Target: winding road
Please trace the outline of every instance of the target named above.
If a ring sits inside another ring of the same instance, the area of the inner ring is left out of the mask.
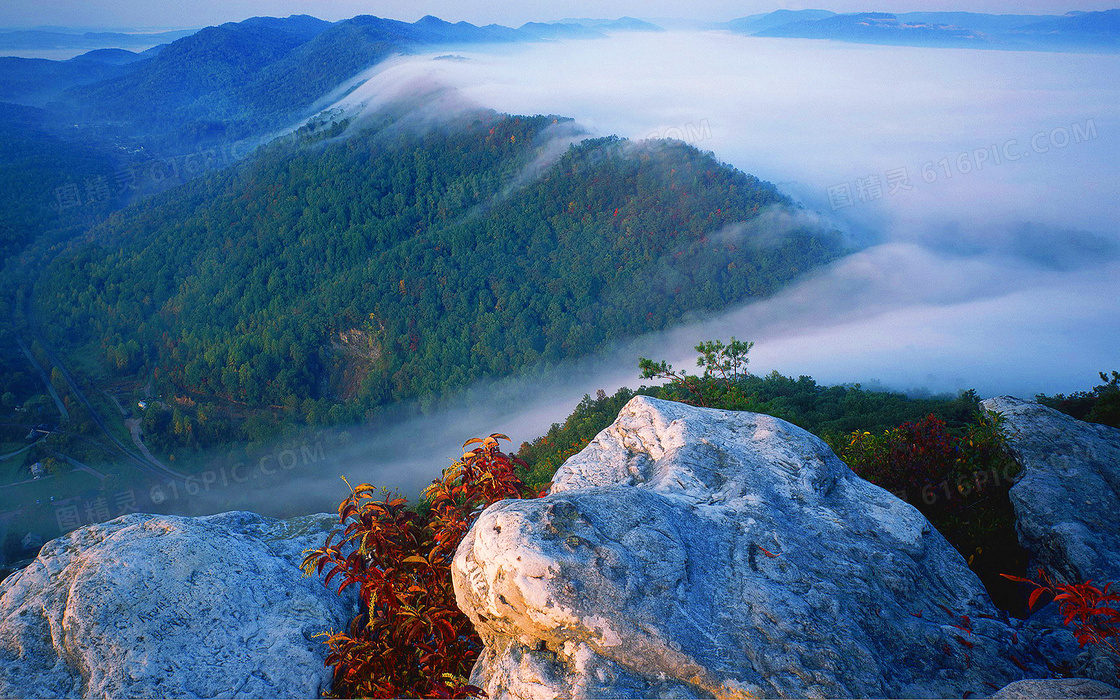
[[[150,460],[133,452],[113,434],[100,414],[86,395],[58,355],[53,350],[39,331],[29,304],[26,305],[25,314],[30,331],[41,347],[53,366],[62,375],[73,394],[89,413],[91,419],[117,449],[140,470],[158,478],[184,479],[185,475],[171,469],[154,459]],[[47,384],[53,395],[54,391],[47,377]],[[21,347],[26,348],[24,341],[20,339]]]
[[[68,411],[50,380],[45,370],[40,364],[21,337],[18,332],[14,334],[21,350],[39,373],[46,387],[57,407],[64,421],[69,420],[69,415]]]

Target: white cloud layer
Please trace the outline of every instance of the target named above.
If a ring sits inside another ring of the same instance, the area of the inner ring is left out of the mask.
[[[890,303],[919,323],[923,314],[936,316],[943,334],[970,333],[981,347],[1002,347],[996,337],[975,337],[977,323],[1035,348],[1040,367],[1059,348],[1063,366],[1082,376],[1025,375],[1009,360],[1004,371],[985,363],[973,373],[962,359],[954,376],[962,387],[984,383],[991,391],[1028,389],[1010,378],[1037,376],[1037,390],[1070,390],[1092,380],[1101,362],[1120,364],[1120,353],[1110,359],[1087,348],[1117,346],[1120,322],[1106,319],[1086,337],[1080,331],[1060,347],[1061,319],[1081,308],[1098,309],[1117,299],[1110,275],[1094,284],[1074,282],[1082,269],[1100,267],[1115,257],[1120,211],[1116,198],[1120,188],[1120,56],[916,48],[741,37],[728,34],[675,32],[666,34],[619,34],[606,41],[576,41],[454,52],[467,60],[432,60],[432,56],[407,57],[379,70],[348,101],[398,94],[416,85],[452,87],[461,101],[517,114],[553,113],[571,116],[592,132],[637,138],[667,134],[685,139],[748,172],[770,180],[860,240],[893,244],[835,267],[833,274],[805,284],[862,317],[871,305]],[[852,371],[830,373],[838,382],[891,378],[893,386],[921,386],[934,368],[908,365],[854,343],[839,343],[858,357],[837,360]],[[1008,294],[1008,309],[1024,294],[1038,294],[1036,313],[1056,320],[1050,329],[1006,322],[985,324],[975,315],[1007,316],[995,300]],[[858,264],[868,269],[865,297],[853,296],[851,270]],[[787,371],[818,374],[825,365],[799,351],[808,366]],[[809,322],[805,311],[789,310],[785,321],[792,329]],[[1026,341],[1038,331],[1054,336],[1046,346]],[[782,338],[787,353],[797,349],[796,331]],[[867,320],[850,321],[852,334],[867,332]],[[844,332],[836,312],[828,316],[837,336]],[[738,335],[757,339],[758,332],[746,327]],[[986,304],[966,306],[979,293]],[[755,351],[761,360],[768,352],[761,342]]]
[[[406,57],[373,71],[370,80],[345,100],[348,104],[446,87],[438,103],[446,110],[470,103],[521,114],[551,113],[571,116],[594,133],[640,138],[655,134],[681,137],[746,171],[777,183],[809,208],[796,219],[820,217],[868,244],[866,249],[812,275],[774,298],[636,342],[596,358],[569,364],[551,377],[536,377],[470,392],[461,409],[410,422],[396,431],[356,436],[354,452],[343,459],[351,478],[413,490],[434,477],[467,437],[505,431],[518,442],[536,437],[569,413],[582,394],[638,383],[636,357],[646,355],[691,368],[696,341],[734,336],[755,341],[750,370],[812,376],[825,383],[878,383],[894,389],[948,391],[975,387],[982,395],[1068,392],[1091,387],[1100,370],[1120,369],[1120,206],[1120,56],[907,48],[793,40],[765,40],[714,33],[671,33],[452,52],[468,60],[432,60],[435,55]],[[847,184],[852,204],[834,209],[828,188]],[[887,183],[904,169],[909,189]],[[317,477],[296,487],[303,495],[313,492]],[[773,213],[767,221],[776,227],[792,223]],[[336,501],[339,489],[331,476],[328,499]]]

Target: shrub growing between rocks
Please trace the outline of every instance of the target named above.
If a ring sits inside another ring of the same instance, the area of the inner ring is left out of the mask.
[[[486,438],[469,440],[464,447],[477,443],[426,489],[418,508],[410,511],[405,498],[361,483],[339,506],[340,527],[331,532],[323,547],[307,551],[303,566],[306,574],[326,571],[326,585],[337,581],[339,594],[351,585],[358,585],[363,609],[352,621],[349,630],[326,635],[330,652],[325,663],[334,666],[333,696],[386,698],[403,697],[473,697],[483,693],[468,682],[469,671],[483,647],[468,618],[457,608],[449,568],[457,546],[479,512],[492,503],[507,498],[534,497],[538,494],[524,484],[516,469],[525,463],[500,451],[498,441],[506,436],[495,433]]]
[[[1021,617],[1029,613],[1023,590],[1000,576],[1005,572],[1025,573],[1028,555],[1019,544],[1014,528],[1015,515],[1007,494],[1020,469],[1008,453],[1001,416],[981,411],[963,430],[951,431],[943,420],[931,414],[921,421],[906,423],[878,434],[858,430],[847,436],[825,435],[832,448],[858,475],[890,491],[918,508],[965,558],[984,583],[995,604]]]

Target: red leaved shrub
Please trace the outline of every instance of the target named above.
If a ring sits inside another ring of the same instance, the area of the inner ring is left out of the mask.
[[[1120,594],[1111,590],[1111,582],[1105,583],[1103,589],[1093,585],[1092,580],[1075,584],[1057,584],[1041,569],[1037,569],[1041,582],[1007,574],[1001,574],[1006,578],[1016,582],[1029,584],[1034,587],[1029,599],[1029,608],[1034,609],[1042,596],[1049,596],[1057,603],[1065,625],[1072,627],[1074,635],[1082,648],[1090,643],[1107,649],[1119,663],[1120,660]]]
[[[500,451],[498,440],[510,438],[495,433],[487,438],[470,440],[463,446],[480,445],[462,456],[425,490],[418,510],[408,510],[406,499],[363,483],[354,489],[339,507],[340,527],[331,532],[322,548],[307,551],[303,565],[306,574],[326,571],[325,584],[337,580],[339,594],[351,585],[358,585],[363,611],[352,620],[349,631],[326,635],[330,652],[325,663],[334,666],[333,696],[386,698],[401,697],[455,698],[481,696],[483,691],[468,683],[469,672],[483,645],[468,619],[456,606],[449,568],[456,548],[480,511],[492,503],[507,498],[534,497],[538,494],[524,484],[515,469],[525,463]]]
[[[979,414],[962,435],[953,435],[943,420],[931,414],[921,421],[904,424],[878,435],[859,431],[853,433],[843,443],[832,437],[832,444],[838,455],[860,476],[893,492],[921,508],[929,516],[930,506],[943,511],[961,510],[983,496],[986,489],[1012,477],[1017,468],[1009,457],[1002,431],[1002,418],[988,414]]]
[[[946,479],[954,469],[960,453],[956,440],[949,433],[944,422],[932,414],[918,423],[907,423],[878,435],[867,432],[852,433],[849,444],[841,447],[840,456],[862,477],[892,491],[910,493],[916,495]]]

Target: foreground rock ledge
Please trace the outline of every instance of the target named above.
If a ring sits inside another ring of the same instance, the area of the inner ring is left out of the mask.
[[[549,496],[534,501],[503,501],[484,511],[457,550],[452,572],[459,606],[469,615],[487,645],[471,677],[494,698],[731,697],[939,697],[986,696],[1013,681],[1044,671],[1028,652],[1015,646],[1013,635],[962,558],[915,508],[854,475],[820,439],[782,420],[760,414],[703,409],[639,396],[630,401],[610,427],[559,469]],[[1032,672],[1025,675],[1009,658],[1015,654]],[[972,632],[954,626],[967,614]]]
[[[79,529],[45,545],[35,562],[0,584],[0,697],[317,697],[330,686],[330,669],[323,666],[326,648],[314,635],[330,628],[343,628],[354,613],[353,605],[326,589],[317,578],[304,578],[298,567],[305,548],[320,546],[337,517],[326,514],[278,521],[242,511],[200,518],[135,514]]]

